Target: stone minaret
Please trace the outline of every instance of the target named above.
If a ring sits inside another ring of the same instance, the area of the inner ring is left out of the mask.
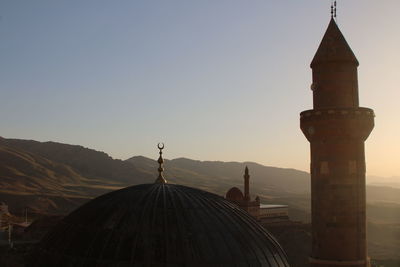
[[[313,92],[313,110],[303,111],[300,115],[301,129],[310,143],[311,153],[311,166],[312,218],[312,254],[310,258],[311,266],[327,267],[332,266],[350,266],[355,267],[368,266],[368,261],[366,243],[366,210],[365,163],[364,142],[368,137],[374,126],[374,113],[371,109],[359,107],[357,68],[359,64],[356,58],[339,29],[333,17],[311,64],[313,79],[311,88]]]
[[[249,184],[249,177],[250,179],[249,172],[247,165],[245,168],[244,181],[244,200],[246,201],[250,201]]]

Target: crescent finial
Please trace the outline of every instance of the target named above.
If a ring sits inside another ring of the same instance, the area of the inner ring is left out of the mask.
[[[160,143],[158,143],[157,147],[159,147],[157,148],[161,150],[164,149],[164,143]],[[162,146],[160,145],[162,144]]]

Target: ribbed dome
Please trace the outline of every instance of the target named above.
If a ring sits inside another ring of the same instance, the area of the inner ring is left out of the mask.
[[[268,232],[243,210],[219,196],[198,189],[177,185],[155,183],[133,186],[106,194],[89,202],[66,217],[42,240],[35,252],[34,266],[288,266],[285,254],[277,242]]]

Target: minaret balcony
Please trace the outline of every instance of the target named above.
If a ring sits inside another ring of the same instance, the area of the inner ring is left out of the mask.
[[[300,113],[300,119],[301,129],[306,137],[310,141],[319,141],[340,139],[349,140],[361,140],[365,141],[368,137],[374,126],[374,119],[375,115],[373,110],[368,108],[358,107],[360,108],[339,108],[319,109],[307,110]]]

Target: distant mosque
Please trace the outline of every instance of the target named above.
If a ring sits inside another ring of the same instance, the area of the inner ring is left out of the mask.
[[[278,223],[285,222],[289,221],[288,209],[288,205],[281,205],[261,204],[260,199],[258,196],[253,200],[251,200],[250,191],[250,179],[249,170],[247,166],[245,167],[244,182],[244,195],[239,188],[235,187],[230,188],[226,194],[225,198],[230,201],[234,203],[247,212],[263,225],[274,223]]]
[[[277,241],[257,220],[261,218],[263,209],[258,198],[251,201],[249,191],[249,172],[245,171],[245,194],[235,187],[229,190],[225,198],[202,190],[168,183],[163,176],[162,145],[160,149],[158,176],[155,183],[136,185],[106,194],[88,202],[67,216],[43,238],[32,254],[29,266],[215,266],[289,266],[287,255]],[[313,109],[300,113],[301,129],[310,143],[311,151],[312,232],[312,253],[309,259],[312,267],[369,267],[369,261],[366,247],[365,168],[364,142],[374,126],[374,113],[371,109],[359,107],[358,99],[357,60],[335,22],[332,5],[332,18],[311,65],[313,72]]]

